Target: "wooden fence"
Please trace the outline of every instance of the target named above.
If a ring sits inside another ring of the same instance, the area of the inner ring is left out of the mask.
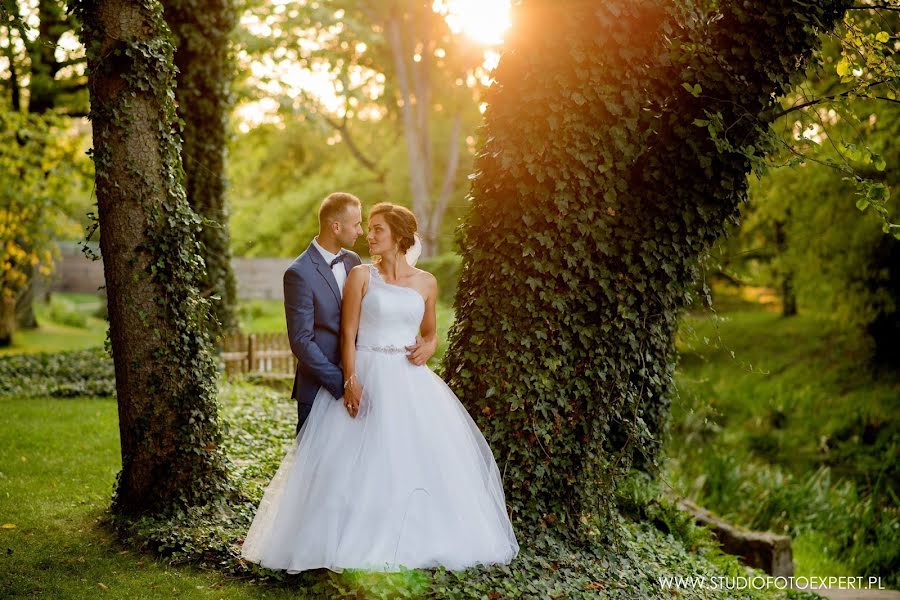
[[[221,358],[224,363],[226,378],[236,374],[247,373],[269,373],[294,375],[296,368],[296,359],[291,351],[289,341],[285,333],[269,333],[267,334],[246,334],[225,336]]]

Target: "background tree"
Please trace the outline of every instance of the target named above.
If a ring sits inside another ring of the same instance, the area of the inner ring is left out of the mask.
[[[318,232],[317,210],[322,198],[335,189],[348,189],[368,201],[392,196],[390,190],[406,188],[405,169],[387,172],[384,182],[376,181],[353,160],[346,156],[347,150],[339,144],[329,142],[333,133],[314,120],[286,117],[282,122],[259,124],[245,133],[236,134],[230,153],[229,178],[233,183],[229,190],[233,211],[230,219],[234,252],[242,256],[297,256]],[[377,139],[385,135],[385,127],[376,122],[362,124],[354,129],[355,140]],[[393,155],[401,154],[401,148],[392,150]]]
[[[74,30],[77,25],[73,16],[65,11],[65,3],[61,0],[40,0],[34,5],[21,6],[15,2],[8,3],[3,12],[6,65],[0,72],[8,96],[10,109],[14,112],[22,111],[36,115],[54,113],[79,118],[87,114],[87,99],[84,52],[75,43]],[[33,281],[34,267],[27,267],[25,284],[20,287],[16,299],[16,323],[18,327],[32,328],[38,326],[33,308],[34,292]],[[37,25],[26,28],[24,22]],[[46,270],[52,265],[45,265]]]
[[[698,259],[735,219],[747,193],[747,174],[771,149],[766,140],[776,101],[803,72],[796,67],[809,59],[819,32],[831,29],[850,3],[842,1],[792,2],[720,2],[706,6],[675,6],[649,0],[592,5],[535,0],[522,5],[498,67],[485,114],[484,144],[476,160],[471,210],[462,230],[463,265],[445,373],[488,437],[506,475],[508,497],[521,523],[552,525],[571,532],[612,511],[613,490],[636,452],[639,466],[653,468],[663,433],[676,355],[673,342],[679,310],[689,301]]]
[[[206,274],[200,289],[205,297],[216,296],[213,305],[218,324],[213,330],[229,331],[236,327],[236,281],[231,265],[231,253],[225,192],[226,186],[225,171],[226,137],[231,98],[230,85],[233,68],[229,47],[231,33],[237,18],[232,0],[176,0],[165,3],[165,17],[174,34],[176,46],[175,64],[178,69],[176,92],[178,115],[184,122],[182,154],[187,198],[193,209],[205,219],[201,235]]]
[[[785,314],[804,308],[831,313],[834,318],[868,331],[874,343],[874,359],[885,364],[897,364],[900,318],[897,257],[900,240],[882,232],[891,230],[889,216],[897,211],[897,200],[889,194],[897,183],[896,165],[900,152],[896,141],[900,76],[894,46],[900,18],[899,12],[855,9],[847,12],[841,25],[829,35],[803,80],[785,99],[783,110],[778,114],[771,131],[776,149],[767,159],[767,171],[761,179],[751,181],[751,202],[742,208],[742,223],[735,236],[719,243],[718,257],[727,257],[731,269],[749,282],[779,289]],[[861,219],[858,207],[866,213]]]
[[[465,182],[468,150],[465,141],[478,125],[480,88],[487,78],[482,65],[484,47],[451,32],[441,12],[434,9],[434,2],[383,0],[338,0],[319,3],[306,3],[288,10],[273,12],[265,3],[250,7],[246,14],[249,23],[241,44],[246,56],[279,64],[296,64],[318,74],[328,73],[333,87],[333,98],[322,98],[308,91],[293,91],[281,98],[282,113],[292,113],[327,124],[352,157],[375,182],[385,182],[403,161],[406,180],[395,192],[409,197],[410,206],[419,218],[425,256],[438,252],[444,216]],[[259,93],[269,96],[274,88],[282,89],[292,73],[280,70],[258,79]],[[373,121],[382,121],[389,126],[380,137],[369,137]],[[404,141],[406,153],[402,158],[391,150],[398,136]]]
[[[0,198],[0,347],[10,345],[16,328],[16,302],[29,286],[35,272],[48,274],[53,265],[54,237],[72,229],[67,226],[70,194],[86,181],[81,166],[79,138],[67,134],[67,120],[50,114],[40,115],[17,111],[0,111]]]
[[[206,328],[211,304],[197,292],[204,276],[198,236],[202,219],[190,208],[185,197],[174,101],[175,74],[172,41],[158,1],[74,0],[70,6],[83,25],[81,37],[88,55],[98,210],[110,322],[109,334],[115,366],[122,462],[113,504],[116,513],[132,515],[163,512],[177,506],[207,502],[225,489],[225,464],[220,452],[215,383],[216,365]]]
[[[895,105],[869,101],[854,108],[855,113],[864,117],[857,122],[842,119],[820,132],[818,146],[801,165],[774,171],[751,186],[751,203],[745,207],[742,227],[736,234],[732,250],[738,257],[751,256],[752,260],[736,264],[748,280],[759,285],[784,286],[783,274],[791,273],[798,310],[813,310],[829,313],[835,319],[868,332],[874,344],[872,357],[878,362],[897,365],[898,351],[896,341],[900,323],[900,288],[898,284],[898,239],[883,233],[881,218],[874,214],[861,215],[854,206],[856,197],[854,182],[826,164],[825,160],[842,160],[838,149],[849,139],[882,157],[886,164],[895,164],[900,154],[897,143],[899,112]],[[871,173],[891,189],[898,184],[896,169],[878,171],[872,166]],[[896,199],[889,198],[884,205],[896,212]],[[768,249],[763,260],[749,249]]]

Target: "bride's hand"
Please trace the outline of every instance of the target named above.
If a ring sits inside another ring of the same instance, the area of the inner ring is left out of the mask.
[[[362,386],[355,380],[346,388],[344,396],[344,402],[350,416],[354,418],[358,415],[362,396]]]

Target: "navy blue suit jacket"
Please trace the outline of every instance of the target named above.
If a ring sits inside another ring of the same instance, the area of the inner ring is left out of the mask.
[[[285,310],[291,350],[298,360],[292,394],[298,403],[298,432],[308,416],[319,388],[324,386],[337,400],[343,396],[343,375],[340,364],[341,293],[331,269],[315,245],[311,244],[286,270],[283,277]],[[344,250],[350,255],[343,262],[347,272],[362,261],[355,252]]]

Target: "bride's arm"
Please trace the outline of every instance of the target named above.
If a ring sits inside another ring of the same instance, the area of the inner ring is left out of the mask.
[[[355,379],[356,340],[359,324],[361,303],[368,281],[368,266],[360,265],[351,270],[344,285],[342,299],[341,328],[341,363],[344,376],[345,396],[355,396],[355,392],[362,390],[356,385],[352,383],[349,387],[346,383],[352,379],[358,384]],[[358,404],[360,397],[352,397],[348,399]]]
[[[428,278],[427,281],[427,291],[424,314],[422,322],[420,326],[420,333],[422,342],[410,358],[413,363],[418,365],[422,365],[426,363],[436,351],[437,342],[436,319],[436,306],[438,294],[438,287],[436,279],[432,274],[426,273]]]

